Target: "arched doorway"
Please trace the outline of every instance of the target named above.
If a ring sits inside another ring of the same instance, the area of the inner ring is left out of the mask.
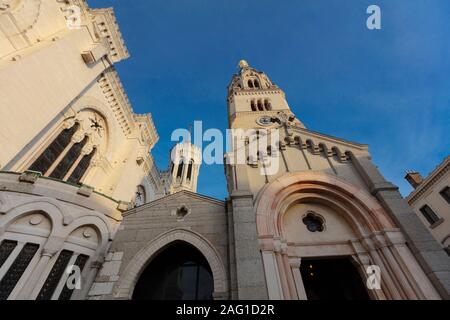
[[[176,241],[167,247],[155,257],[145,269],[137,281],[132,298],[136,300],[210,300],[212,297],[214,286],[213,276],[209,264],[201,252],[191,245],[182,241]]]
[[[314,298],[311,291],[316,291],[317,298],[334,299],[349,298],[367,299],[366,292],[371,299],[424,299],[428,297],[435,299],[439,297],[431,283],[406,245],[406,239],[394,221],[373,196],[343,179],[320,172],[298,172],[287,174],[266,185],[260,192],[255,202],[255,209],[258,237],[260,243],[269,296],[270,299],[303,299]],[[320,273],[320,280],[309,279],[307,269],[310,265]],[[377,286],[366,286],[372,275],[380,275]],[[326,288],[332,280],[335,294],[327,296]],[[332,261],[338,257],[347,257],[351,260]],[[378,270],[375,274],[372,270]]]
[[[370,298],[356,267],[352,263],[350,257],[341,257],[337,258],[303,259],[300,269],[304,287],[308,300],[369,300]]]

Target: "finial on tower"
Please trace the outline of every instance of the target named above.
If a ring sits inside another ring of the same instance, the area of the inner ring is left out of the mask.
[[[244,68],[249,67],[249,65],[246,60],[240,60],[239,65],[239,66],[242,70]]]

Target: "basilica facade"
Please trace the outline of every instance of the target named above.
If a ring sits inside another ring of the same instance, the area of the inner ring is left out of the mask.
[[[308,130],[291,110],[284,93],[266,74],[241,61],[227,89],[228,128],[254,133],[241,143],[233,143],[224,166],[228,191],[227,199],[215,199],[197,193],[197,179],[200,172],[201,150],[188,141],[173,146],[167,170],[159,170],[150,152],[159,139],[151,114],[134,114],[114,65],[129,56],[112,9],[91,9],[83,0],[0,0],[0,214],[0,299],[74,300],[83,299],[444,299],[450,298],[450,259],[401,196],[396,186],[385,180],[372,161],[367,146]],[[277,138],[274,143],[253,155],[250,151],[253,142],[261,140],[266,131]],[[276,170],[267,170],[271,161],[277,163]],[[245,161],[231,161],[243,153]]]

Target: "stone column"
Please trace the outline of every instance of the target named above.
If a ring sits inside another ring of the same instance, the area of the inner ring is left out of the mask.
[[[277,260],[273,251],[271,250],[263,250],[262,255],[264,266],[264,270],[266,278],[267,283],[268,297],[271,300],[280,300],[284,298],[283,293],[282,285],[281,283]]]
[[[94,258],[92,262],[88,264],[89,268],[86,268],[89,270],[87,270],[85,279],[82,278],[82,281],[81,286],[82,284],[81,290],[74,290],[74,292],[71,298],[71,300],[82,300],[86,299],[88,294],[97,275],[103,264],[104,260],[105,259],[96,259]]]
[[[236,275],[238,295],[238,299],[259,299],[264,300],[268,298],[263,266],[258,240],[255,214],[253,208],[253,196],[248,189],[242,189],[240,190],[234,190],[231,195],[233,226],[235,253]],[[238,179],[237,187],[242,187],[243,179]],[[236,165],[237,176],[239,174],[239,170],[242,165]]]
[[[295,283],[297,291],[298,299],[301,300],[307,300],[307,297],[300,270],[301,262],[301,258],[290,258],[289,261],[290,266],[291,270]]]
[[[386,300],[386,296],[383,290],[384,285],[383,282],[384,280],[381,274],[380,283],[380,289],[374,289],[376,288],[371,289],[367,287],[368,274],[367,272],[368,268],[371,264],[370,258],[368,253],[358,251],[353,255],[351,256],[357,266],[358,270],[363,281],[368,291],[370,298],[376,300]],[[381,266],[380,269],[381,271]]]
[[[226,292],[213,292],[213,299],[216,300],[228,300],[228,293]]]
[[[383,207],[391,216],[401,229],[405,235],[407,243],[415,257],[425,272],[440,294],[443,299],[450,299],[450,258],[429,232],[417,216],[402,197],[396,186],[391,183],[386,181],[372,162],[368,157],[356,157],[351,154],[351,159],[356,169],[365,181],[371,192],[380,202]]]
[[[51,258],[58,252],[53,249],[44,248],[41,252],[41,256],[27,282],[22,289],[20,293],[17,298],[20,299],[33,299],[36,297],[32,297],[32,293],[38,294],[39,292],[38,288],[35,288],[37,284],[42,283],[41,278]]]
[[[374,243],[373,239],[366,239],[362,242],[364,246],[374,264],[380,267],[381,273],[381,283],[387,297],[390,299],[400,300],[405,298],[403,293],[398,286],[395,278],[391,275],[392,271],[390,267],[383,258],[378,249]]]

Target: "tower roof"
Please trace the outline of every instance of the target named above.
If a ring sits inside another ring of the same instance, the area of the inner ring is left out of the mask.
[[[269,78],[265,73],[258,70],[250,66],[246,60],[240,60],[238,65],[239,69],[238,73],[233,75],[232,79],[228,88],[230,94],[233,90],[254,90],[260,89],[264,90],[269,89],[279,89]]]
[[[249,65],[247,61],[245,60],[240,60],[239,65],[239,66],[241,69],[247,67],[249,67]]]

